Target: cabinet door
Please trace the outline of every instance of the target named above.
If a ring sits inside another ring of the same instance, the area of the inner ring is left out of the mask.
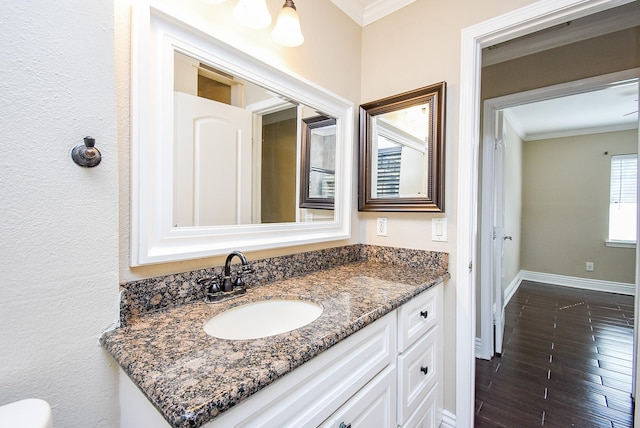
[[[396,428],[396,365],[391,365],[373,379],[339,409],[326,421],[320,426],[326,428]]]

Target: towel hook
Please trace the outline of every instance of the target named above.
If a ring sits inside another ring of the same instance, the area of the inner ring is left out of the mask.
[[[101,161],[101,154],[99,150],[95,146],[95,139],[89,136],[84,137],[84,144],[78,145],[72,149],[71,156],[75,163],[83,167],[94,167],[98,165]]]

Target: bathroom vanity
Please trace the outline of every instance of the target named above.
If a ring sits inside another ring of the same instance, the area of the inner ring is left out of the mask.
[[[138,309],[125,316],[121,327],[106,333],[100,342],[120,365],[122,426],[160,426],[189,427],[274,426],[391,427],[438,426],[442,418],[442,284],[448,279],[447,254],[357,245],[254,262],[256,272],[246,294],[226,302],[210,304],[197,300],[146,311]],[[219,339],[206,334],[202,325],[212,317],[233,307],[271,299],[309,301],[321,306],[323,313],[314,321],[290,332],[249,340]],[[162,294],[149,285],[151,293],[146,302],[162,300]],[[137,304],[127,301],[123,306],[125,313]],[[298,275],[288,273],[291,266],[298,265]],[[324,268],[309,272],[309,265]],[[282,279],[262,281],[275,275]]]

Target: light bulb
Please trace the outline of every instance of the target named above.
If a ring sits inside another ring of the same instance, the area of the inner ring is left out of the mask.
[[[299,19],[294,3],[290,0],[286,0],[278,16],[277,21],[272,32],[272,38],[279,44],[288,47],[295,47],[300,45],[304,42],[304,37],[301,31]]]
[[[256,29],[264,28],[270,25],[272,19],[266,4],[266,0],[239,0],[233,12],[236,19],[244,25]]]

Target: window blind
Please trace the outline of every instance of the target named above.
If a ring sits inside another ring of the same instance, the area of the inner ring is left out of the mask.
[[[399,191],[401,164],[402,147],[394,147],[392,148],[380,148],[378,151],[378,164],[377,197],[399,196]]]
[[[636,203],[637,195],[637,154],[628,154],[624,155],[613,155],[611,159],[611,179],[610,204],[632,203]]]

